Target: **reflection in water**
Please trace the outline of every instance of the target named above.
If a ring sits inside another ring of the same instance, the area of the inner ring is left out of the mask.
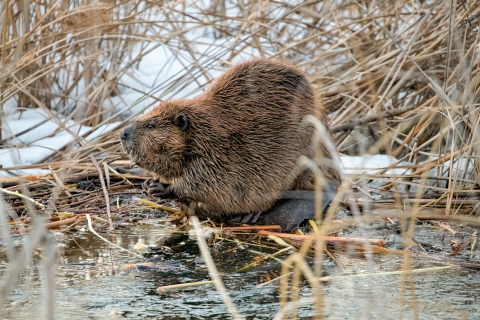
[[[140,270],[124,270],[117,267],[130,263],[138,262],[137,258],[109,247],[87,231],[73,234],[55,233],[57,240],[57,252],[55,312],[58,319],[175,318],[201,318],[230,319],[228,313],[212,284],[159,294],[155,290],[159,286],[194,281],[208,280],[208,274],[202,263],[198,263],[198,252],[193,242],[180,254],[167,256],[159,262],[156,269]],[[328,319],[397,319],[401,311],[405,319],[413,319],[414,313],[410,308],[412,295],[406,290],[404,305],[400,306],[400,275],[385,275],[361,278],[336,279],[324,284],[323,289]],[[451,269],[447,271],[415,274],[415,290],[419,313],[422,319],[480,319],[480,274],[476,271]],[[233,273],[237,266],[227,263],[219,266],[226,285],[234,301],[243,315],[251,319],[270,319],[277,313],[279,296],[278,283],[260,288],[256,287],[261,271],[253,271],[241,274]],[[1,319],[30,319],[36,315],[43,315],[44,287],[39,258],[23,273],[20,282],[5,306],[0,311]],[[137,224],[119,230],[113,235],[106,235],[113,243],[131,250],[140,238],[147,244],[153,244],[154,240],[173,227],[167,225]],[[375,255],[373,263],[354,257],[346,257],[344,261],[345,267],[355,273],[400,270],[402,261],[398,256]],[[307,287],[301,291],[299,314],[303,319],[312,316],[311,292]],[[414,268],[423,268],[438,265],[420,257],[414,257]],[[333,275],[337,271],[331,262],[325,262],[325,269]],[[0,246],[0,261],[6,261],[5,248]],[[0,263],[0,275],[6,266]],[[272,269],[279,270],[278,265],[271,265]]]

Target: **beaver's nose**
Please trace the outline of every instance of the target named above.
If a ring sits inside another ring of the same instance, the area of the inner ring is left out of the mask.
[[[131,135],[133,131],[133,126],[130,125],[123,129],[121,133],[121,138],[122,140],[126,140],[130,139]]]

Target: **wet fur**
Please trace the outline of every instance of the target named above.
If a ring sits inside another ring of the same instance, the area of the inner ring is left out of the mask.
[[[292,175],[298,168],[297,163],[301,155],[313,157],[312,137],[313,127],[302,124],[304,115],[315,114],[326,126],[326,119],[321,108],[317,106],[313,90],[304,74],[289,64],[275,60],[256,59],[235,65],[218,78],[203,94],[193,99],[176,100],[164,102],[145,115],[134,121],[131,138],[123,143],[124,149],[139,166],[152,171],[161,182],[169,184],[174,195],[180,199],[190,199],[201,203],[200,207],[205,215],[215,217],[265,211],[273,206],[282,191],[296,189],[313,190],[313,176],[307,171]],[[340,178],[336,170],[327,165],[322,168],[324,176],[332,183],[338,186]],[[323,161],[331,158],[324,146],[319,145]],[[187,121],[186,128],[179,127],[175,119],[180,116]]]

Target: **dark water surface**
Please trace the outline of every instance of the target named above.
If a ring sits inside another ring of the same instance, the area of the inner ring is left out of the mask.
[[[163,261],[158,262],[155,269],[119,269],[122,265],[139,262],[138,258],[110,247],[87,230],[80,230],[70,234],[54,232],[57,243],[55,313],[57,319],[231,319],[213,285],[205,285],[158,294],[156,288],[160,286],[195,281],[209,280],[208,273],[200,258],[194,241],[187,242],[181,253],[165,256]],[[414,297],[409,290],[402,295],[401,275],[381,275],[333,280],[325,283],[322,289],[325,302],[327,319],[398,319],[402,313],[404,319],[413,319],[415,315],[413,307],[416,303],[419,319],[480,319],[480,271],[452,268],[448,270],[414,274]],[[279,290],[277,281],[263,287],[256,286],[261,276],[270,271],[280,272],[278,264],[271,262],[251,272],[237,273],[233,270],[246,262],[217,261],[226,286],[241,314],[249,319],[272,319],[278,311]],[[6,304],[0,311],[0,319],[40,319],[44,317],[45,290],[40,251],[36,253],[35,263],[24,272]],[[167,223],[151,224],[137,223],[131,226],[117,229],[114,235],[104,235],[112,242],[130,250],[141,239],[148,245],[173,227]],[[342,255],[339,251],[337,255],[348,273],[369,273],[401,270],[402,257],[394,255],[374,255],[371,260],[360,257]],[[304,285],[298,307],[299,318],[309,319],[312,315],[311,289]],[[431,256],[413,255],[412,264],[414,268],[425,268],[443,265],[441,255],[434,260]],[[5,247],[0,242],[0,274],[3,278],[6,265]],[[332,275],[341,274],[332,261],[326,261],[323,268]],[[17,247],[22,248],[22,238],[16,238]],[[427,239],[430,235],[421,233],[417,236]],[[116,266],[116,272],[112,275],[112,266]],[[95,260],[97,265],[87,265]]]

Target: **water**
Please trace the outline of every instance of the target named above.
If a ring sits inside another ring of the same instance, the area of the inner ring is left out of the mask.
[[[56,268],[55,315],[59,319],[231,319],[213,285],[205,285],[158,294],[157,286],[197,281],[209,280],[207,271],[199,256],[199,252],[194,241],[187,241],[172,254],[167,255],[152,269],[141,268],[123,269],[118,267],[131,263],[140,262],[138,258],[111,247],[87,231],[78,230],[73,233],[54,232],[57,244]],[[417,309],[420,319],[480,319],[480,272],[470,269],[452,268],[445,271],[414,274],[414,288],[407,287],[402,304],[401,275],[378,275],[359,278],[335,279],[323,284],[322,289],[327,319],[398,319],[402,311],[404,319],[412,319]],[[250,262],[252,255],[239,249],[232,251],[234,244],[225,242],[212,250],[225,284],[240,313],[248,319],[272,319],[279,309],[279,290],[278,281],[263,287],[257,287],[257,283],[267,274],[274,276],[279,274],[279,265],[275,262],[269,262],[254,270],[243,273],[235,273],[236,269]],[[25,270],[5,305],[0,311],[0,319],[23,319],[42,318],[44,314],[45,288],[41,261],[42,251],[36,251],[34,263]],[[102,234],[115,244],[131,249],[141,239],[147,244],[151,244],[159,237],[174,228],[161,220],[156,223],[135,223],[118,228],[113,235]],[[402,257],[397,255],[374,255],[372,260],[337,252],[336,256],[349,273],[366,273],[401,270]],[[425,268],[444,265],[441,261],[452,262],[445,255],[413,254],[412,259],[412,268]],[[310,318],[313,314],[311,289],[305,284],[300,293],[301,298],[298,307],[299,318]],[[325,261],[324,268],[329,274],[336,275],[341,273],[332,261]],[[0,275],[4,275],[6,264],[5,248],[0,245]],[[425,241],[432,240],[433,231],[427,230],[416,235]],[[17,247],[21,248],[22,238],[16,238]]]

